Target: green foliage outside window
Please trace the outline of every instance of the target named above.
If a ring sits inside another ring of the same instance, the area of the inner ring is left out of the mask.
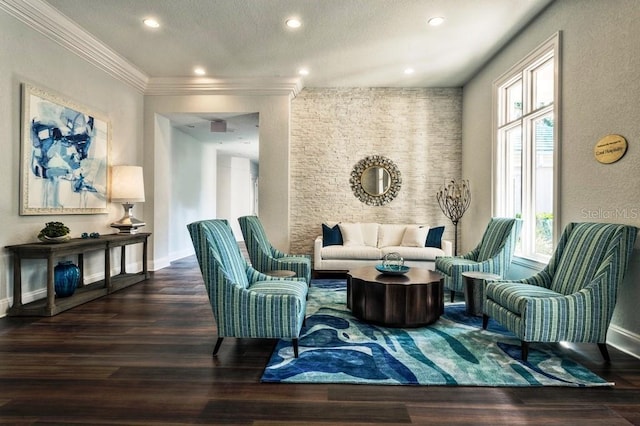
[[[553,252],[553,213],[536,213],[536,252],[542,254],[550,256]]]

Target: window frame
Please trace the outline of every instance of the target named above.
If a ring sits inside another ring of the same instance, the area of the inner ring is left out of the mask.
[[[494,81],[492,91],[492,175],[493,179],[492,192],[492,211],[494,216],[505,216],[512,207],[507,201],[512,202],[512,195],[505,193],[509,187],[506,180],[509,173],[507,157],[509,150],[504,135],[511,129],[520,126],[522,134],[522,207],[524,221],[521,233],[522,250],[516,252],[515,256],[535,262],[547,263],[550,256],[535,252],[535,214],[534,210],[535,188],[534,175],[530,169],[535,166],[535,144],[533,138],[535,120],[552,112],[554,117],[553,130],[553,209],[552,244],[554,248],[561,231],[560,191],[561,129],[561,32],[557,32]],[[553,57],[553,74],[554,78],[553,99],[551,103],[538,107],[532,105],[535,97],[534,70],[539,69]],[[519,82],[522,86],[522,111],[519,117],[509,120],[507,88]],[[529,220],[533,212],[534,221]]]

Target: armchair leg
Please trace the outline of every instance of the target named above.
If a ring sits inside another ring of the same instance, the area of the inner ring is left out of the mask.
[[[598,346],[601,353],[606,363],[610,363],[611,361],[606,343],[598,343]]]
[[[485,331],[488,325],[489,317],[487,314],[483,314],[482,326]]]
[[[521,357],[524,362],[527,362],[529,349],[529,342],[521,341]]]
[[[223,340],[223,337],[218,337],[212,356],[216,356],[219,349]]]
[[[297,358],[298,358],[299,353],[298,340],[299,339],[295,338],[292,340],[294,352],[294,357]]]
[[[455,291],[451,290],[450,293],[450,302],[453,303],[454,301],[455,295]]]

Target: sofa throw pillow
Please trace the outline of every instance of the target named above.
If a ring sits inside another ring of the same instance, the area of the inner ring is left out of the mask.
[[[430,228],[426,238],[425,247],[432,247],[441,248],[442,244],[441,239],[442,241],[442,237],[445,227],[441,225],[440,227]]]
[[[381,224],[378,229],[378,234],[377,247],[381,248],[383,247],[396,246],[400,246],[406,227],[406,225],[394,224]]]
[[[338,225],[342,235],[343,241],[343,246],[364,246],[364,240],[360,224],[358,223],[339,223]]]
[[[363,238],[363,245],[371,247],[377,247],[378,239],[378,231],[380,226],[378,223],[370,222],[363,222],[359,223]]]
[[[343,240],[342,235],[339,227],[336,223],[332,228],[325,224],[322,224],[323,247],[334,245],[343,245]]]
[[[429,230],[429,226],[410,225],[405,228],[404,234],[400,245],[407,247],[423,247],[425,243]]]

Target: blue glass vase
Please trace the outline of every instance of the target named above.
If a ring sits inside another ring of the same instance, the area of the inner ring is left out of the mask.
[[[54,267],[54,285],[56,296],[61,297],[67,297],[72,295],[75,291],[79,283],[80,273],[79,267],[70,261],[61,261]]]

